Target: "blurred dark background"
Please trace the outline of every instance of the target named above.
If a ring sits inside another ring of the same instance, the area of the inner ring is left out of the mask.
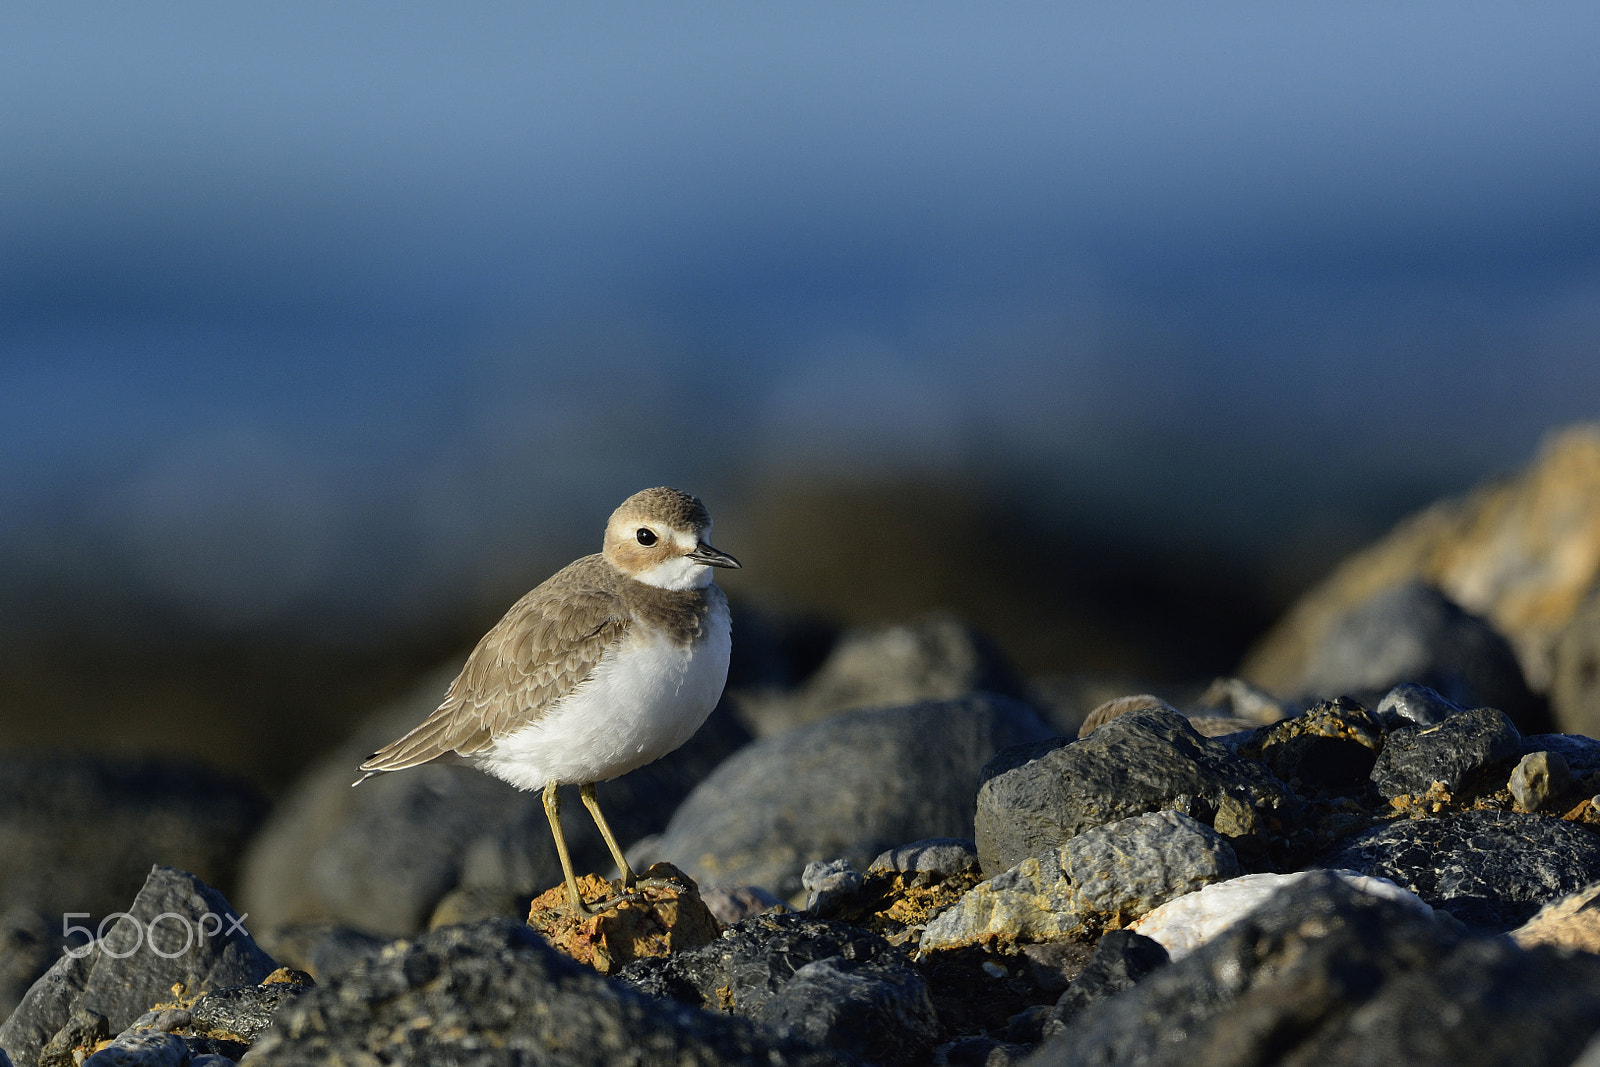
[[[748,610],[842,623],[958,608],[1034,675],[1093,671],[1185,680],[1227,671],[1294,594],[1410,509],[1527,461],[1548,429],[1600,412],[1600,8],[1474,4],[971,6],[320,5],[8,8],[0,17],[0,745],[197,752],[273,788],[347,731],[351,719],[462,652],[515,597],[569,559],[596,549],[608,510],[638,487],[676,483],[708,501],[721,545],[747,564],[723,583]]]

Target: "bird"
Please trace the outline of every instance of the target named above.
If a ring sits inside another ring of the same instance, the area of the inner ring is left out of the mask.
[[[704,723],[721,696],[728,674],[732,627],[726,596],[714,582],[714,568],[739,569],[739,561],[711,545],[712,518],[698,497],[674,488],[655,487],[630,495],[608,518],[601,552],[575,560],[519,599],[476,645],[435,711],[414,728],[361,762],[362,779],[433,762],[468,763],[523,790],[540,790],[573,909],[595,915],[580,894],[560,818],[559,786],[575,784],[622,875],[622,892],[634,891],[638,881],[599,807],[594,784],[628,773],[677,749]]]

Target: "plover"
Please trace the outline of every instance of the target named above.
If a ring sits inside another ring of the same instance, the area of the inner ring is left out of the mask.
[[[608,519],[602,552],[573,562],[521,598],[477,644],[439,706],[420,725],[363,761],[361,779],[434,761],[467,762],[524,790],[541,789],[572,906],[585,912],[560,821],[558,785],[576,784],[622,875],[624,891],[637,881],[598,805],[594,784],[623,775],[678,748],[702,725],[723,692],[730,656],[730,619],[726,597],[713,582],[712,568],[739,568],[737,560],[709,545],[712,523],[704,504],[688,493],[663,487],[643,490],[626,499]]]

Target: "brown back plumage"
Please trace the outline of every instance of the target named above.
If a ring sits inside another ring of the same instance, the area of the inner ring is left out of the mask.
[[[611,647],[621,642],[633,624],[664,632],[682,644],[692,643],[701,633],[714,589],[664,590],[632,580],[597,554],[577,560],[521,598],[479,642],[437,709],[416,728],[371,756],[359,769],[370,773],[399,770],[452,754],[467,756],[487,750],[493,741],[538,720],[550,706],[584,682]]]

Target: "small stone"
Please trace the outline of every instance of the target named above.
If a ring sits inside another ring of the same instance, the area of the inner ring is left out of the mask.
[[[605,975],[639,958],[665,955],[710,943],[721,934],[720,926],[700,898],[695,882],[671,864],[657,863],[642,873],[638,889],[614,900],[605,910],[593,915],[576,912],[568,902],[566,885],[556,886],[531,902],[527,924],[540,932],[554,948]],[[613,886],[591,873],[578,879],[579,887],[586,900],[613,896]]]
[[[847,859],[809,862],[802,875],[802,883],[808,895],[804,910],[823,918],[833,917],[843,903],[855,897],[862,887],[864,877],[856,871]]]
[[[723,926],[730,926],[747,918],[786,906],[785,902],[764,888],[750,885],[730,886],[702,886],[701,891],[702,899],[710,911]]]
[[[1551,798],[1560,796],[1573,783],[1570,770],[1564,758],[1559,754],[1547,751],[1539,751],[1523,756],[1511,773],[1508,785],[1517,811],[1538,812]]]
[[[872,861],[867,872],[892,871],[910,875],[924,875],[927,881],[937,881],[977,867],[978,858],[975,844],[969,839],[947,838],[929,838],[885,851]]]

